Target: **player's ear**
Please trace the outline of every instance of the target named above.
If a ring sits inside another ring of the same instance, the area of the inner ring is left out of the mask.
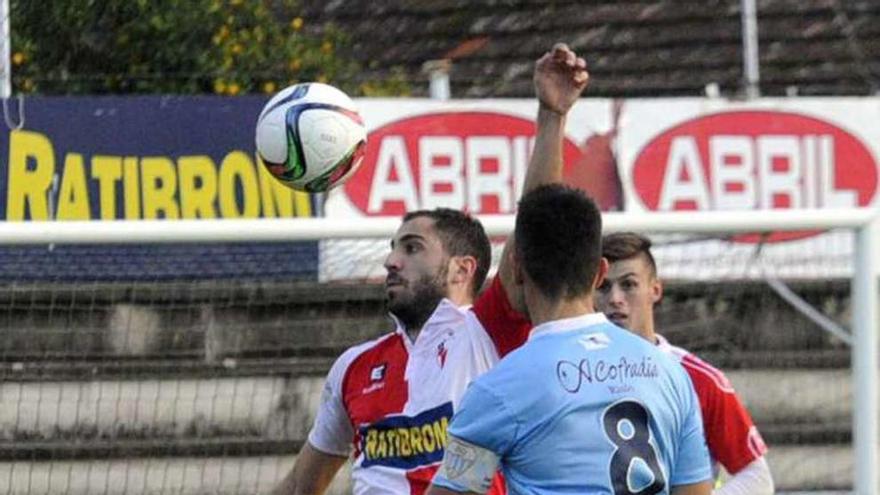
[[[477,261],[475,257],[466,255],[467,256],[454,256],[450,257],[448,268],[448,282],[454,284],[462,284],[472,282],[477,266]]]
[[[605,279],[608,273],[609,269],[609,262],[605,257],[601,257],[593,282],[593,290],[597,289],[601,286]]]
[[[650,286],[652,303],[656,304],[662,299],[663,293],[663,286],[662,282],[659,278],[655,276],[652,281]]]

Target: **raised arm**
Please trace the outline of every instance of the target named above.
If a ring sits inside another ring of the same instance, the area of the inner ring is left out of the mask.
[[[535,142],[523,186],[523,194],[542,184],[558,182],[562,182],[562,153],[565,122],[567,113],[587,86],[589,78],[585,60],[577,55],[566,44],[558,43],[536,62],[533,79],[539,107]],[[498,276],[514,309],[524,312],[521,293],[515,281],[509,258],[513,249],[514,238],[510,235],[504,249],[498,270]]]
[[[562,147],[566,115],[588,84],[589,77],[584,59],[578,56],[564,44],[560,43],[555,45],[551,51],[543,55],[536,63],[533,80],[539,105],[535,143],[527,170],[523,188],[523,194],[542,184],[562,181]]]

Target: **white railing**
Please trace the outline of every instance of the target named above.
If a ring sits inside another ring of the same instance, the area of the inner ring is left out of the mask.
[[[0,245],[44,244],[115,244],[216,242],[282,242],[327,239],[378,238],[391,236],[400,224],[398,217],[357,217],[353,218],[300,218],[264,219],[91,221],[0,222]],[[795,231],[809,229],[857,229],[867,226],[879,210],[861,208],[857,209],[832,209],[720,212],[604,213],[604,229],[608,232],[628,230],[659,233],[672,232],[734,233],[738,232]],[[513,229],[514,215],[487,215],[479,217],[490,236],[508,235]]]

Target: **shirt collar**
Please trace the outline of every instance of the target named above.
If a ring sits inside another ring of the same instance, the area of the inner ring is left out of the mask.
[[[571,330],[608,322],[607,318],[602,312],[594,312],[581,315],[574,317],[546,322],[532,328],[529,335],[529,340],[546,335],[556,334],[569,331]]]
[[[659,334],[655,333],[654,336],[655,334],[656,345],[662,349],[665,349],[671,347],[671,345],[666,338]]]
[[[449,299],[443,298],[429,317],[418,334],[420,335],[438,325],[446,323],[457,323],[467,311],[471,308],[471,304],[457,306]],[[388,313],[395,325],[395,332],[399,334],[404,340],[408,346],[411,342],[409,336],[398,319],[393,313]]]

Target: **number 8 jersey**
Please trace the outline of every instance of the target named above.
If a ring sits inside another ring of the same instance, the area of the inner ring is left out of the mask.
[[[449,427],[450,438],[443,464],[433,483],[455,491],[483,491],[499,463],[511,493],[549,494],[560,493],[634,495],[670,494],[671,487],[702,482],[711,478],[709,457],[704,438],[699,405],[688,376],[678,363],[643,339],[608,322],[603,314],[597,313],[546,323],[534,328],[527,344],[516,350],[471,384]]]

